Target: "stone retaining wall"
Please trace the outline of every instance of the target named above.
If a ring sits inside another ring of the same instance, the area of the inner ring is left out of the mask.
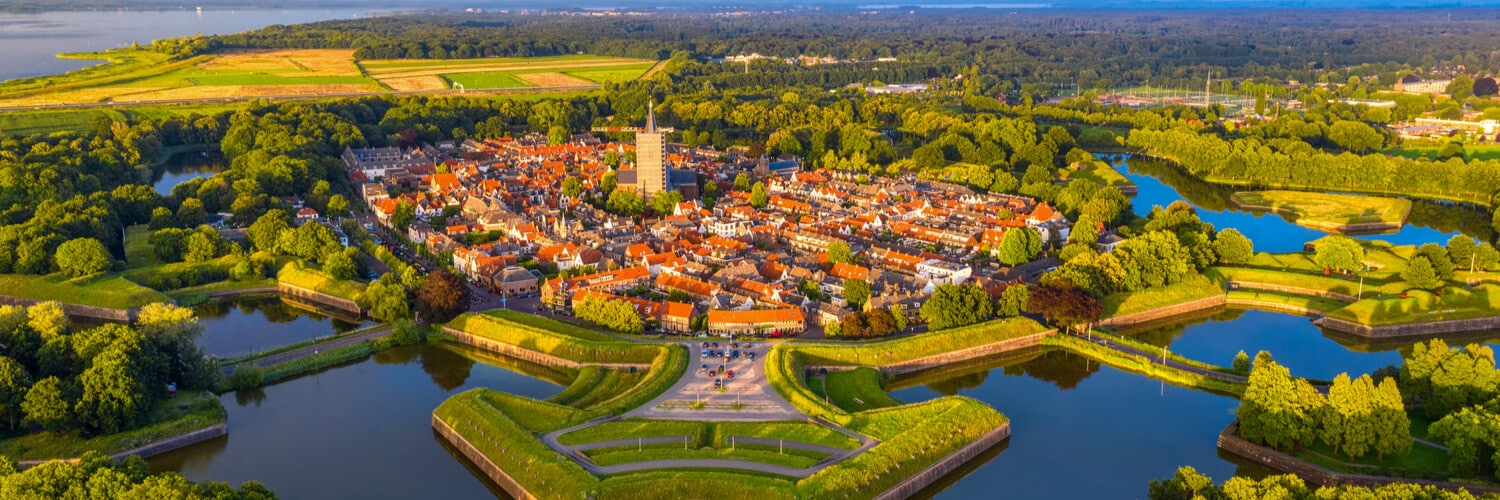
[[[946,475],[956,470],[980,454],[1010,437],[1010,422],[1008,421],[914,475],[899,483],[875,498],[875,500],[893,500],[909,498]]]
[[[1329,291],[1273,284],[1256,282],[1238,281],[1228,281],[1229,290],[1240,289],[1247,289],[1276,292],[1321,297],[1337,300],[1348,303],[1357,302],[1357,298],[1350,295]]]
[[[1500,328],[1500,315],[1490,317],[1381,326],[1364,325],[1340,319],[1324,317],[1316,323],[1325,328],[1369,338],[1392,338],[1414,336],[1421,336],[1495,329]]]
[[[651,364],[611,363],[582,363],[483,337],[474,335],[463,331],[444,326],[442,331],[453,336],[455,341],[487,351],[547,366],[577,369],[583,366],[598,366],[606,368],[626,370],[631,368],[650,370]]]
[[[1214,296],[1171,305],[1134,313],[1106,318],[1099,321],[1095,326],[1120,326],[1136,324],[1179,315],[1210,308],[1224,306],[1227,297],[1222,293]]]
[[[109,455],[113,459],[122,460],[130,456],[138,456],[146,458],[182,448],[205,441],[227,435],[227,423],[221,422],[216,424],[160,440],[142,446]],[[24,469],[36,466],[50,461],[61,461],[73,464],[79,463],[80,458],[59,458],[53,459],[22,460],[17,462],[19,468]]]
[[[1309,316],[1320,317],[1324,314],[1323,312],[1303,306],[1296,305],[1275,301],[1265,301],[1252,299],[1236,298],[1231,297],[1226,300],[1226,306],[1244,308],[1254,309],[1303,315]]]
[[[54,301],[59,303],[67,315],[85,317],[123,323],[131,323],[139,316],[139,309],[117,309]],[[49,301],[8,295],[0,295],[0,305],[7,305],[30,306]]]
[[[354,301],[315,291],[307,288],[278,281],[278,291],[284,295],[298,298],[339,310],[349,312],[357,316],[363,316],[363,309]]]
[[[1500,487],[1484,485],[1367,475],[1333,471],[1273,449],[1252,443],[1236,435],[1238,425],[1237,421],[1231,423],[1220,433],[1217,444],[1220,449],[1240,456],[1255,462],[1280,471],[1294,474],[1311,483],[1327,486],[1346,485],[1366,487],[1375,487],[1392,483],[1411,483],[1429,485],[1448,490],[1456,490],[1463,488],[1475,494],[1500,493]]]
[[[898,375],[932,368],[1031,347],[1039,346],[1042,339],[1058,332],[1054,329],[1022,337],[1015,338],[964,349],[881,366],[880,370],[891,375]]]
[[[432,427],[436,431],[476,467],[484,473],[488,478],[514,498],[524,500],[531,500],[537,498],[494,463],[450,426],[434,414],[432,418]]]

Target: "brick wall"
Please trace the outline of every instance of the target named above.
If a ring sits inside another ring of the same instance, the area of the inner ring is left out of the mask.
[[[115,309],[62,302],[58,302],[66,314],[70,316],[78,316],[123,323],[131,323],[139,316],[139,309]],[[6,295],[0,295],[0,305],[9,305],[30,306],[49,301]]]
[[[1427,322],[1381,326],[1371,326],[1334,318],[1323,318],[1317,323],[1325,328],[1370,338],[1390,338],[1488,330],[1500,328],[1500,316],[1458,320]]]
[[[959,468],[980,454],[1010,437],[1010,423],[1007,421],[979,438],[891,488],[874,499],[879,500],[894,500],[910,498],[918,492]]]
[[[481,452],[444,421],[434,415],[432,419],[432,427],[473,465],[484,473],[488,478],[514,498],[524,500],[531,500],[537,498],[490,460]]]

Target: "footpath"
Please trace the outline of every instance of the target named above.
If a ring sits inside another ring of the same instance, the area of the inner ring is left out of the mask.
[[[346,346],[373,339],[389,333],[393,327],[389,325],[381,325],[355,334],[331,337],[325,341],[316,343],[295,349],[265,356],[248,359],[243,362],[234,364],[238,366],[252,363],[257,367],[265,367],[320,353],[324,351]],[[225,373],[231,372],[233,367],[225,367]]]

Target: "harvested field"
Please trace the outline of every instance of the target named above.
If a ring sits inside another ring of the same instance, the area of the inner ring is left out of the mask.
[[[342,84],[344,85],[270,85],[248,86],[205,86],[170,89],[150,93],[134,94],[117,98],[116,101],[141,101],[197,99],[254,96],[305,95],[344,94],[366,92],[380,92],[379,88],[369,85]]]
[[[284,72],[298,72],[306,74],[324,76],[360,76],[359,69],[354,63],[352,50],[326,49],[302,50],[242,51],[228,53],[197,66],[201,70]]]
[[[449,84],[440,77],[436,76],[419,76],[417,77],[412,77],[381,79],[380,82],[395,91],[412,91],[443,90],[449,88]]]
[[[521,80],[536,86],[548,87],[559,86],[569,86],[592,85],[594,82],[559,73],[533,73],[517,75]]]

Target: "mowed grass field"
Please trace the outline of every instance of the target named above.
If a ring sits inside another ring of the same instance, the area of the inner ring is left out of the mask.
[[[1343,225],[1380,223],[1398,225],[1403,224],[1411,208],[1411,202],[1405,199],[1295,191],[1249,191],[1237,192],[1232,195],[1232,200],[1242,207],[1250,209],[1266,209],[1292,214],[1297,217],[1297,223],[1317,227],[1338,227]]]
[[[144,103],[185,100],[285,96],[311,96],[404,91],[450,90],[456,82],[468,89],[537,88],[573,87],[637,79],[658,64],[652,60],[580,55],[551,57],[447,60],[390,60],[356,61],[352,50],[337,49],[253,50],[228,52],[172,61],[149,57],[150,51],[121,49],[108,53],[111,63],[63,75],[0,83],[0,107],[40,106],[94,103]],[[55,122],[76,123],[77,117],[27,115],[31,120],[14,124],[0,117],[0,129],[15,132],[46,132],[65,128]]]
[[[658,63],[650,60],[582,55],[568,55],[551,57],[466,59],[450,60],[378,60],[362,61],[358,64],[370,77],[395,90],[406,91],[451,88],[458,83],[466,89],[573,86],[633,80],[641,77]]]

